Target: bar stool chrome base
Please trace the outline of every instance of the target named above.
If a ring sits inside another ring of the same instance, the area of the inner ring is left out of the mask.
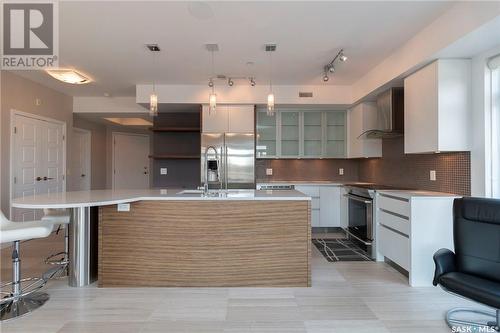
[[[0,306],[0,321],[6,321],[26,315],[32,312],[40,307],[45,304],[46,301],[49,300],[49,295],[45,293],[34,292],[25,296],[6,302]]]
[[[500,310],[496,310],[496,312],[481,310],[465,308],[453,308],[447,312],[445,318],[446,322],[451,329],[462,328],[466,330],[457,330],[460,331],[494,332],[492,331],[500,332]],[[482,322],[484,323],[468,320],[462,319],[452,316],[457,313],[468,314],[478,314],[490,319],[493,319],[493,321]]]

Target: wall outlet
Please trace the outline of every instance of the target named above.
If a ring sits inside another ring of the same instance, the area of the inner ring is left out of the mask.
[[[436,181],[436,171],[434,170],[430,170],[430,180],[432,181]]]
[[[160,168],[160,175],[167,175],[167,168]]]
[[[121,203],[123,204],[118,204],[117,207],[117,211],[120,212],[129,212],[130,210],[130,204],[128,203]]]
[[[344,175],[344,168],[339,168],[339,175]]]
[[[266,175],[268,176],[272,176],[273,174],[273,169],[271,168],[266,168]]]

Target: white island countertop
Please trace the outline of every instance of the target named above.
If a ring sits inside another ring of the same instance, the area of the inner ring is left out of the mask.
[[[185,190],[180,189],[147,189],[145,190],[103,190],[75,191],[29,196],[13,199],[12,206],[18,208],[36,209],[51,208],[67,208],[101,206],[152,200],[176,200],[180,201],[185,200],[223,200],[262,201],[285,200],[310,200],[312,198],[296,190],[280,190],[276,191],[268,190],[240,190],[210,191],[209,197],[195,191],[186,190],[187,193],[181,193]]]

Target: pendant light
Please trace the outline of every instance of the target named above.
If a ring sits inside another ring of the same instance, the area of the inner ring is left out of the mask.
[[[211,51],[211,65],[212,75],[210,79],[208,84],[211,89],[211,91],[209,95],[209,115],[214,115],[216,112],[217,100],[217,96],[215,92],[215,84],[213,80],[215,76],[214,69],[214,52],[219,50],[218,49],[218,45],[216,44],[206,44],[206,48],[210,53]]]
[[[149,114],[152,118],[158,116],[158,97],[156,93],[155,84],[155,82],[153,78],[152,87],[152,91],[150,95],[150,99]],[[156,44],[146,44],[147,48],[152,52],[153,52],[154,61],[153,62],[155,67],[157,68],[158,55],[154,54],[160,52],[160,47]]]
[[[272,54],[276,49],[276,45],[274,44],[267,44],[265,47],[266,52],[269,52],[270,58],[270,70],[269,68],[270,74],[269,89],[269,93],[267,97],[267,115],[270,116],[274,116],[275,112],[275,97],[273,92],[272,81]]]

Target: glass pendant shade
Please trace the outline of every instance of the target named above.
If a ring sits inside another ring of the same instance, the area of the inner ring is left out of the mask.
[[[216,110],[217,100],[217,96],[213,91],[209,96],[209,114],[215,114]]]
[[[267,99],[267,115],[271,115],[270,116],[274,115],[275,105],[275,97],[273,93],[272,92],[268,94]]]
[[[157,116],[158,114],[158,98],[155,92],[150,95],[150,115],[153,116]]]

